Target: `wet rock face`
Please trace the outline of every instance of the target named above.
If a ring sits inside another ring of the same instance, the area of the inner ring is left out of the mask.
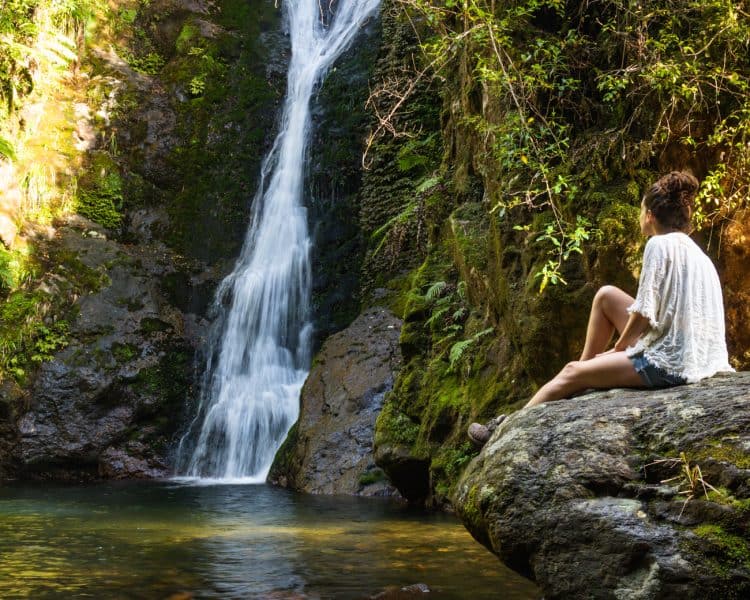
[[[372,68],[375,63],[381,34],[379,19],[375,18],[363,26],[352,47],[340,57],[326,76],[312,102],[312,132],[310,159],[307,166],[309,227],[313,241],[311,260],[314,274],[312,296],[315,325],[314,345],[317,350],[324,339],[347,326],[359,311],[359,277],[363,246],[357,215],[360,208],[363,142],[370,126],[370,118],[365,108]]]
[[[549,404],[516,413],[500,426],[478,457],[469,466],[457,488],[455,506],[470,532],[510,567],[538,581],[546,598],[747,598],[750,590],[750,372],[714,377],[701,383],[662,391],[614,390]],[[708,500],[697,476],[702,473],[703,480],[720,491],[708,489]]]
[[[197,331],[176,308],[166,301],[160,285],[160,280],[174,270],[174,259],[166,248],[160,245],[128,247],[107,239],[102,229],[80,217],[58,228],[54,242],[57,253],[75,256],[78,266],[102,275],[101,289],[80,299],[78,316],[70,322],[71,342],[50,361],[43,363],[28,392],[27,406],[17,415],[18,440],[12,452],[19,476],[62,479],[156,477],[167,474],[167,449],[177,427],[191,379],[193,344]]]
[[[6,380],[0,384],[0,480],[12,475],[14,469],[11,463],[12,459],[12,452],[17,440],[18,435],[15,411],[16,407],[23,402],[23,391],[13,382]]]
[[[324,343],[302,391],[300,419],[275,459],[269,478],[272,483],[311,493],[362,495],[393,495],[395,491],[374,463],[372,451],[374,425],[381,408],[384,396],[392,387],[396,373],[402,362],[398,344],[401,322],[388,309],[374,308],[363,313],[346,329],[332,336]]]

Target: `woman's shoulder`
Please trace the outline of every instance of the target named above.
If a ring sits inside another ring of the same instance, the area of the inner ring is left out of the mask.
[[[695,242],[685,233],[681,232],[670,232],[668,233],[660,234],[650,237],[646,244],[646,249],[665,249],[681,247],[695,248],[699,248]]]
[[[652,236],[647,240],[644,251],[645,255],[662,254],[668,248],[674,246],[674,241],[668,238],[669,234],[658,234]]]
[[[703,265],[715,268],[703,249],[688,235],[682,232],[672,232],[653,236],[647,242],[644,254],[644,261],[647,257],[651,261],[656,261],[662,263],[669,263]]]

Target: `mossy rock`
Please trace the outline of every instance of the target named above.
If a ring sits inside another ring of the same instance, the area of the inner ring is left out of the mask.
[[[122,224],[123,216],[123,183],[120,173],[120,168],[107,152],[97,152],[92,154],[86,175],[79,180],[79,185],[76,196],[76,211],[82,215],[110,230],[117,231]]]
[[[485,205],[480,203],[470,203],[462,205],[453,212],[448,221],[448,243],[451,247],[454,263],[459,272],[460,279],[467,283],[470,301],[477,307],[488,306],[492,301],[489,282],[487,276],[490,253],[489,243],[490,229],[489,216]]]

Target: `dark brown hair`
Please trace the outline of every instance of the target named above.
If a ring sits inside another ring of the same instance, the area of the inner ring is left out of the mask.
[[[661,227],[670,230],[686,231],[689,226],[693,208],[693,202],[699,186],[699,182],[691,173],[674,171],[657,180],[649,189],[644,196],[643,201],[646,209],[651,211]]]

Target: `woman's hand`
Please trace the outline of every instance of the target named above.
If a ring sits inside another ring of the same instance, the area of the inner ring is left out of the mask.
[[[650,328],[650,323],[648,318],[637,312],[632,312],[619,338],[615,344],[613,350],[617,352],[626,350],[630,346],[634,345],[638,338]]]
[[[596,358],[597,357],[610,354],[618,351],[614,348],[609,349],[609,350],[596,354]]]

